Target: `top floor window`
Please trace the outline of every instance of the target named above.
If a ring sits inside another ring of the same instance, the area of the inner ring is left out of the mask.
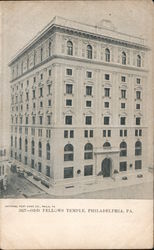
[[[73,55],[73,43],[70,41],[68,41],[67,44],[67,55]]]
[[[49,56],[51,56],[51,40],[49,43]]]
[[[141,67],[141,56],[139,55],[137,55],[137,67]]]
[[[41,48],[41,56],[40,54],[41,58],[41,62],[43,59],[43,48]]]
[[[91,45],[87,45],[87,57],[88,59],[92,59],[92,46]]]
[[[105,60],[106,62],[110,62],[110,51],[107,47],[107,49],[105,49]]]
[[[124,52],[122,52],[122,64],[125,65],[126,65],[126,53]]]

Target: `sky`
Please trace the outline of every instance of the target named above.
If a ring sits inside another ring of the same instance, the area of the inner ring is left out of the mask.
[[[153,6],[152,1],[144,0],[121,0],[123,1],[116,0],[112,1],[108,0],[100,1],[94,1],[18,1],[0,2],[0,37],[1,41],[0,54],[1,75],[0,76],[0,130],[0,146],[2,142],[5,144],[9,143],[9,123],[10,115],[9,111],[10,107],[10,72],[8,66],[8,64],[12,57],[42,29],[52,20],[55,15],[89,24],[94,25],[103,19],[111,20],[117,30],[131,35],[140,36],[147,39],[147,41],[151,46],[152,36],[152,18]]]

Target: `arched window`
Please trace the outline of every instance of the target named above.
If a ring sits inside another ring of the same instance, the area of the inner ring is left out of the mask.
[[[35,153],[35,144],[34,140],[32,140],[31,145],[31,152],[33,156]]]
[[[21,151],[22,147],[22,140],[20,136],[19,141],[19,148]]]
[[[84,154],[84,158],[85,160],[89,159],[93,159],[93,145],[91,143],[87,143],[84,148],[84,152],[85,150]]]
[[[26,137],[25,142],[25,152],[28,152],[28,141]]]
[[[42,62],[43,60],[43,48],[41,48],[41,50],[40,54],[41,58],[40,58]]]
[[[126,53],[124,52],[122,52],[122,64],[125,65],[126,65]]]
[[[41,157],[42,157],[42,143],[40,141],[38,144],[38,156]]]
[[[127,146],[126,142],[121,142],[120,145],[120,155],[121,157],[126,156],[127,156]]]
[[[73,55],[73,43],[70,41],[68,41],[67,44],[67,55]]]
[[[92,46],[91,45],[87,45],[87,57],[88,59],[92,59]]]
[[[49,58],[51,55],[51,40],[49,43]]]
[[[74,159],[73,154],[73,145],[69,144],[67,144],[66,146],[65,144],[64,151],[64,161],[73,161],[73,157]]]
[[[139,55],[137,55],[137,67],[141,67],[141,56]]]
[[[142,153],[142,143],[139,141],[138,140],[135,144],[135,155],[141,155]]]
[[[105,142],[103,145],[103,148],[111,148],[111,144],[109,142]]]
[[[46,145],[46,154],[47,160],[50,160],[50,144],[48,142]]]
[[[110,62],[110,51],[107,47],[105,50],[105,60],[106,62]]]

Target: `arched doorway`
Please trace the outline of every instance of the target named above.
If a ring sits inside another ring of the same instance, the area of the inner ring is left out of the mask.
[[[105,158],[102,162],[101,169],[103,177],[110,177],[111,176],[111,172],[112,164],[111,159],[107,158]]]

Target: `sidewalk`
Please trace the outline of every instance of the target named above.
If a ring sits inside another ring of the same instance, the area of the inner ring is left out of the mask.
[[[120,187],[123,187],[135,185],[143,183],[152,182],[153,180],[153,175],[151,172],[147,171],[142,171],[138,172],[138,170],[135,174],[135,172],[127,174],[125,173],[124,177],[125,176],[127,176],[128,180],[122,180],[122,175],[116,177],[115,180],[109,177],[110,178],[105,178],[101,177],[97,178],[95,183],[91,184],[86,184],[74,185],[74,187],[65,189],[67,188],[61,186],[59,187],[52,187],[48,188],[41,184],[41,182],[39,181],[34,180],[32,176],[26,176],[25,178],[45,192],[50,195],[57,196],[67,196],[80,194],[85,193],[93,192],[103,190],[112,189]],[[137,174],[138,175],[141,174],[144,176],[141,178],[137,178]]]

